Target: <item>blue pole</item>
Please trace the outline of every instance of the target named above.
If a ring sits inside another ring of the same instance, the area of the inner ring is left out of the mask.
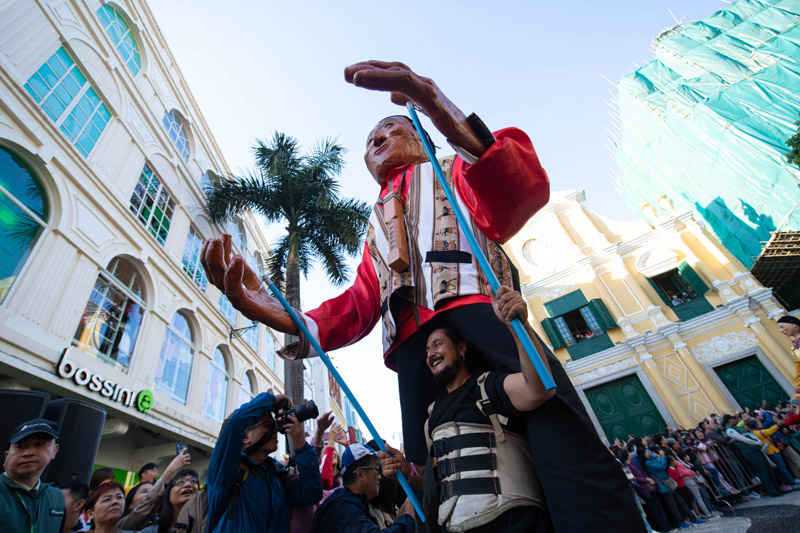
[[[495,293],[500,286],[499,281],[487,260],[461,210],[454,192],[448,184],[434,151],[424,133],[413,103],[408,102],[407,106],[413,123],[418,133],[436,175],[457,218],[459,225],[471,248],[484,274]],[[547,390],[552,390],[556,385],[546,367],[520,319],[516,316],[512,321],[513,330],[520,341],[542,382]]]
[[[352,392],[346,384],[326,353],[322,349],[305,325],[266,273],[262,278],[272,293],[281,303],[294,322],[319,356],[351,402],[373,438],[379,446],[380,450],[387,453],[383,440],[357,400]],[[418,516],[422,522],[426,521],[424,512],[418,500],[402,472],[398,470],[396,474],[396,478],[411,501]]]

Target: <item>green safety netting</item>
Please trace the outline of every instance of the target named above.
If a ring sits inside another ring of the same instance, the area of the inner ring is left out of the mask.
[[[739,0],[703,20],[686,26],[678,25],[656,38],[654,60],[618,81],[620,122],[620,136],[614,145],[624,199],[636,212],[645,201],[655,205],[657,197],[665,193],[677,208],[693,209],[704,223],[748,269],[776,227],[785,220],[781,230],[800,230],[800,206],[789,214],[800,197],[800,170],[789,167],[785,160],[786,140],[796,132],[800,103],[800,0]]]

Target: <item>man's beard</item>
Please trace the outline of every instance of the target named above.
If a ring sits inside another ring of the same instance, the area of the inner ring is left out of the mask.
[[[434,381],[439,385],[445,387],[451,383],[455,378],[460,370],[462,363],[462,359],[458,358],[452,365],[447,365],[436,373],[433,374]]]

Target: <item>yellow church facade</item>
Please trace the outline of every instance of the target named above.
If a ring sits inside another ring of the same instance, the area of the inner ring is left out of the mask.
[[[793,392],[790,381],[794,372],[787,339],[779,332],[775,320],[786,312],[772,295],[693,219],[690,212],[675,212],[668,197],[659,198],[658,205],[642,205],[646,220],[622,222],[605,218],[585,207],[583,190],[554,192],[549,203],[504,247],[519,268],[522,292],[529,304],[531,324],[562,362],[600,434],[610,439],[631,434],[651,434],[670,426],[692,427],[712,413],[720,414],[788,399]]]

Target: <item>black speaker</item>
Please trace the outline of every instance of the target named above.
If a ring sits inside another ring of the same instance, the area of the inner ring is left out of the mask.
[[[75,480],[88,485],[101,437],[106,414],[105,410],[94,404],[74,399],[59,399],[48,403],[44,417],[59,424],[59,450],[43,476],[44,481],[58,483]]]
[[[9,389],[0,389],[0,445],[3,451],[8,450],[10,437],[14,429],[25,421],[44,416],[46,406],[50,397],[49,393],[36,391]]]

